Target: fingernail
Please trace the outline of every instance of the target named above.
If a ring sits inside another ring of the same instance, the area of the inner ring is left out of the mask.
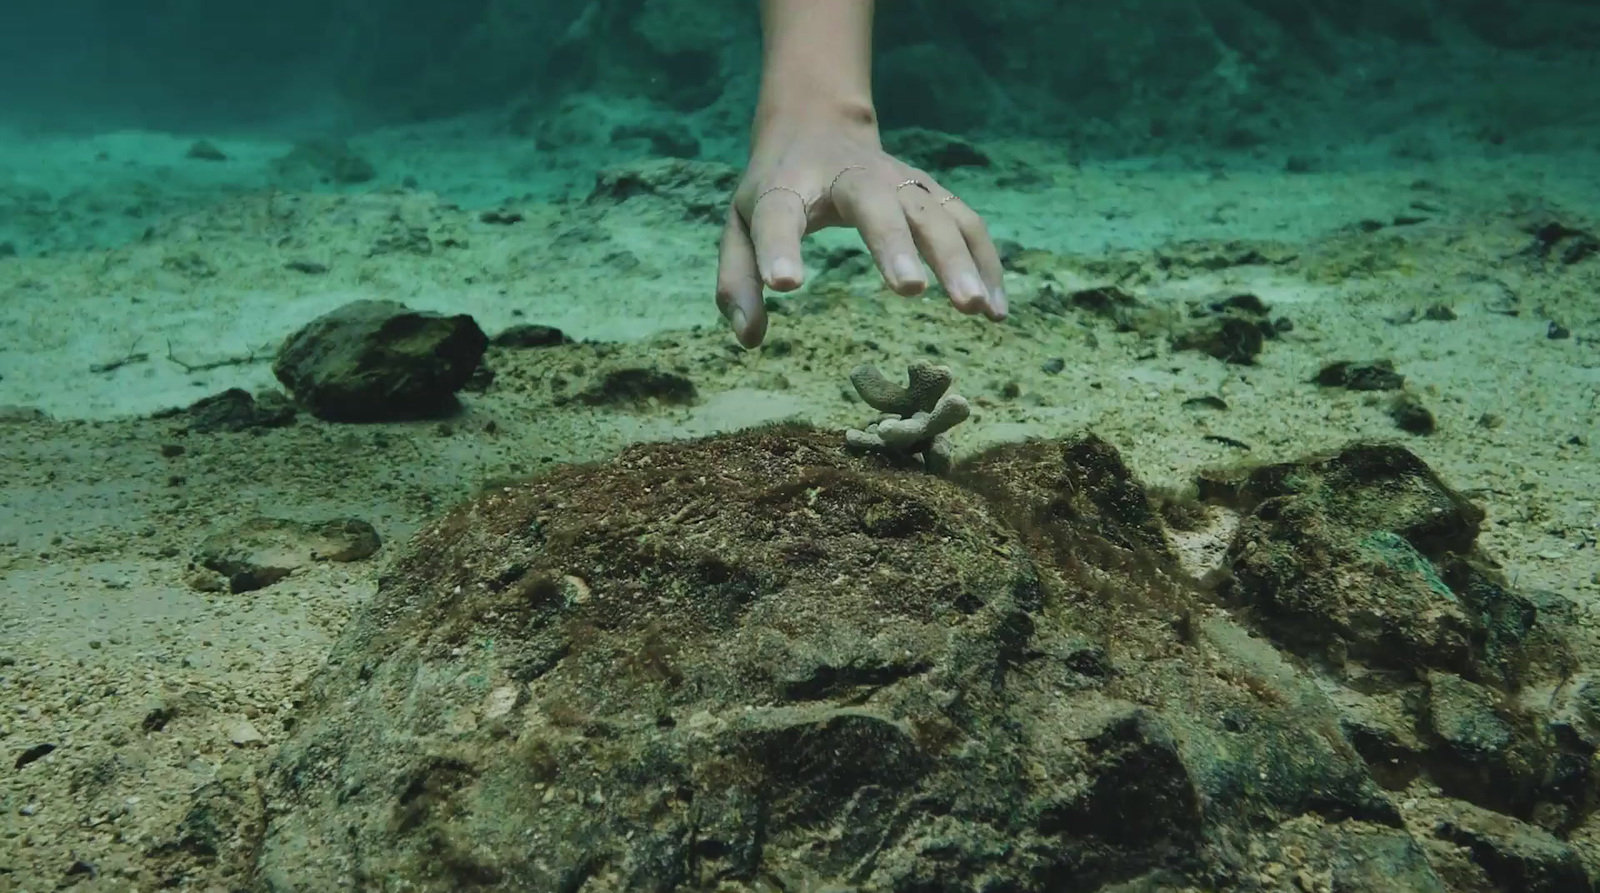
[[[733,306],[728,313],[728,319],[731,328],[736,335],[742,335],[747,322],[747,316],[741,307]]]
[[[776,260],[772,264],[771,276],[774,281],[793,281],[799,279],[799,271],[791,260],[785,258]]]
[[[893,269],[899,284],[920,281],[922,272],[920,264],[913,258],[909,256],[901,256],[894,262]]]
[[[1008,314],[1008,299],[1004,287],[997,287],[990,294],[990,306],[994,313],[1003,316]]]
[[[968,274],[958,279],[958,288],[962,299],[967,300],[987,302],[989,293],[976,274]]]

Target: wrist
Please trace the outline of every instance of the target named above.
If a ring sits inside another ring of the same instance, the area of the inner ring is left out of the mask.
[[[757,106],[751,133],[752,146],[758,146],[768,139],[788,137],[800,133],[829,132],[877,145],[879,140],[877,114],[869,97],[846,94],[824,97],[815,92],[800,96],[770,95],[764,92]]]
[[[752,134],[754,143],[788,134],[821,131],[877,141],[877,121],[871,97],[871,31],[874,0],[762,0],[763,58],[760,93]]]

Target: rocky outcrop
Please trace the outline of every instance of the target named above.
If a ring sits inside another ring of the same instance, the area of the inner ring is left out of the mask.
[[[1574,843],[1591,825],[1592,685],[1568,685],[1576,628],[1555,602],[1514,594],[1475,546],[1478,512],[1403,449],[1356,447],[1333,456],[1207,479],[1213,507],[1188,513],[1237,521],[1227,570],[1202,584],[1183,570],[1156,504],[1110,445],[1091,436],[1000,447],[959,463],[947,479],[900,469],[887,457],[847,453],[837,433],[780,425],[697,441],[633,447],[608,463],[559,470],[490,492],[439,519],[402,550],[318,677],[263,787],[269,823],[255,863],[261,890],[371,889],[399,877],[416,890],[1083,890],[1197,888],[1322,891],[1570,889],[1594,870]]]

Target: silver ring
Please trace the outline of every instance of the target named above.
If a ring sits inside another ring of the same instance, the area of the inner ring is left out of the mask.
[[[776,191],[785,191],[795,195],[802,203],[803,210],[809,210],[810,202],[797,190],[790,187],[780,185],[776,185],[767,188],[761,192],[752,204],[752,210],[765,198],[772,193]]]
[[[931,192],[926,185],[919,180],[914,178],[909,178],[896,185],[896,191],[905,187],[914,185],[922,189],[926,192]]]
[[[852,170],[867,170],[864,165],[854,164],[856,165],[850,165],[840,170],[831,180],[825,194],[831,203],[834,188],[841,177],[846,173]]]
[[[959,200],[957,195],[951,194],[938,201],[938,205],[941,207],[954,200]]]

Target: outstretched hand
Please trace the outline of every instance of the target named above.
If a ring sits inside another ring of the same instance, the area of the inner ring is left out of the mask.
[[[741,344],[750,349],[761,344],[768,326],[762,287],[786,293],[800,287],[805,279],[800,241],[812,232],[836,225],[857,228],[890,289],[906,297],[921,294],[928,286],[925,258],[958,311],[1000,321],[1008,314],[1000,258],[980,216],[926,173],[900,161],[882,150],[875,130],[857,133],[843,127],[802,124],[765,136],[758,144],[731,203],[721,242],[716,295],[718,306]]]

